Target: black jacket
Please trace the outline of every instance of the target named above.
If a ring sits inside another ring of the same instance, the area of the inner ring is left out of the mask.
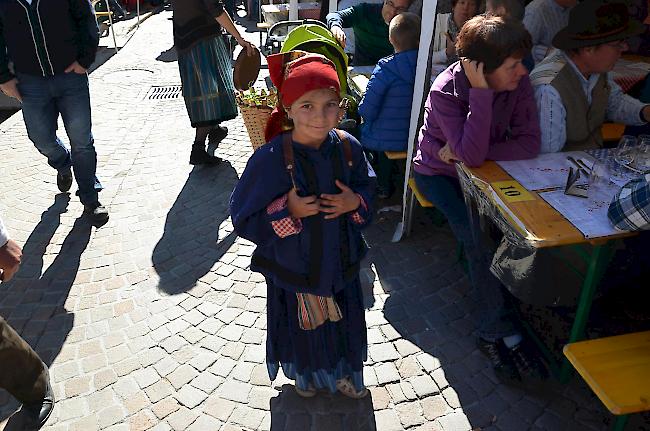
[[[86,69],[94,62],[99,40],[99,33],[94,12],[89,0],[32,0],[31,6],[27,0],[0,0],[0,83],[6,82],[14,78],[8,67],[10,60],[16,72],[38,76],[52,76],[63,71],[75,61]]]
[[[173,9],[174,41],[176,49],[180,52],[187,51],[197,43],[205,39],[213,37],[221,34],[221,27],[215,19],[225,11],[221,0],[172,0]]]

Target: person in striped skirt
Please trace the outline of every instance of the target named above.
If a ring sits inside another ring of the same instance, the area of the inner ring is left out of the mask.
[[[221,126],[221,122],[235,118],[238,113],[235,98],[232,74],[231,53],[222,33],[222,29],[232,35],[240,46],[252,55],[254,48],[250,42],[244,40],[232,21],[221,0],[172,0],[173,11],[174,41],[177,52],[183,95],[192,127],[197,130],[190,158],[190,164],[195,165],[205,164],[214,165],[221,161],[218,157],[209,155],[206,151],[206,139],[213,145],[217,145],[228,133],[227,128]]]

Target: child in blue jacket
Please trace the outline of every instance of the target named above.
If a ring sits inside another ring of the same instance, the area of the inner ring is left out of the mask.
[[[395,50],[395,54],[381,59],[374,70],[359,108],[359,112],[363,120],[361,127],[361,144],[365,149],[374,151],[374,158],[378,179],[378,198],[389,198],[393,188],[391,174],[394,167],[394,162],[386,158],[384,151],[405,151],[407,146],[417,61],[420,32],[420,17],[412,13],[402,13],[393,18],[389,27],[389,39]]]

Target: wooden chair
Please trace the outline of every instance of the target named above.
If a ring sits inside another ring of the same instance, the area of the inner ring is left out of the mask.
[[[622,135],[624,134],[625,126],[624,124],[614,123],[604,123],[601,129],[604,141],[619,141]]]
[[[564,354],[590,387],[612,414],[617,416],[613,429],[617,431],[623,430],[627,422],[629,414],[650,411],[650,331],[649,331],[571,343],[563,347]]]

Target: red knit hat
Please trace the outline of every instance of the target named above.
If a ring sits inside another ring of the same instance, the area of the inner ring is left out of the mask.
[[[289,107],[304,94],[310,91],[320,89],[332,89],[338,93],[340,92],[340,85],[337,71],[333,63],[323,55],[298,51],[291,51],[286,53],[276,54],[267,57],[268,66],[271,79],[278,91],[279,97],[278,104],[270,116],[265,129],[265,138],[268,142],[283,131],[283,126],[286,122],[287,116],[284,106]]]

